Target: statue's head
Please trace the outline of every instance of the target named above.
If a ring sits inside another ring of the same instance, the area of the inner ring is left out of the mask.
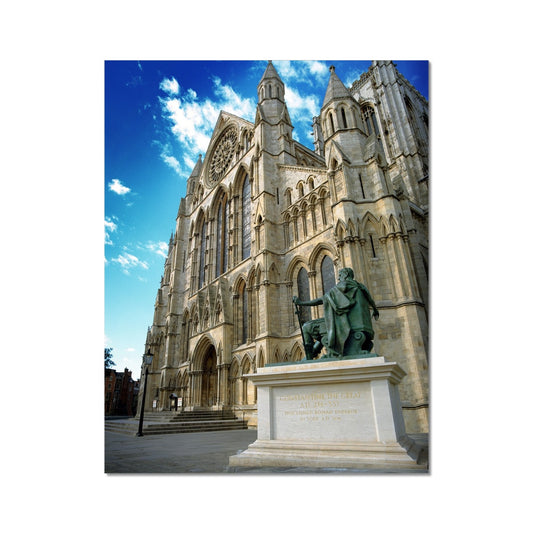
[[[344,279],[348,278],[350,279],[354,279],[354,274],[353,269],[349,267],[344,267],[346,268],[342,268],[339,272],[339,279]]]

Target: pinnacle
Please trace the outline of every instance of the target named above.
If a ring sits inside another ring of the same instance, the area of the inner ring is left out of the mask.
[[[330,78],[324,99],[322,107],[325,107],[331,100],[339,98],[352,98],[348,90],[339,78],[335,72],[335,68],[333,65],[329,67],[330,73]]]
[[[280,82],[282,81],[273,64],[271,60],[269,60],[267,66],[263,75],[259,83],[260,84],[266,79],[270,78],[274,78],[279,80]]]

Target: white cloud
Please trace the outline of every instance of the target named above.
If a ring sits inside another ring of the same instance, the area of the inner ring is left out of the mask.
[[[327,65],[323,62],[319,61],[302,61],[308,68],[310,73],[319,78],[325,78],[329,76],[329,69]]]
[[[214,76],[213,80],[215,85],[215,94],[222,99],[222,103],[221,108],[228,112],[247,119],[253,120],[255,108],[255,102],[248,98],[243,98],[235,92],[231,86],[222,84],[220,78]]]
[[[104,223],[105,231],[105,244],[109,245],[113,245],[113,241],[112,243],[109,233],[115,232],[117,229],[117,224],[110,219],[110,217],[105,217]]]
[[[325,62],[319,61],[272,61],[278,73],[284,82],[295,80],[299,82],[304,82],[311,83],[315,80],[325,80],[329,74],[329,69]]]
[[[286,87],[285,94],[285,100],[291,117],[297,120],[303,116],[309,117],[309,121],[312,122],[312,117],[318,115],[320,111],[319,103],[317,97],[313,95],[302,96],[298,90],[293,89],[290,87]]]
[[[179,83],[175,79],[173,76],[172,79],[165,78],[161,82],[159,86],[160,89],[170,95],[178,95],[179,93],[180,88]]]
[[[171,168],[176,171],[176,173],[180,174],[181,170],[181,168],[179,162],[174,156],[170,156],[162,154],[161,155],[161,156],[164,162]]]
[[[179,162],[181,161],[191,170],[200,153],[205,153],[209,144],[212,132],[221,110],[237,115],[252,121],[254,117],[255,107],[255,101],[241,96],[229,85],[223,84],[220,78],[213,77],[213,90],[218,100],[214,101],[208,98],[200,99],[196,91],[190,88],[182,95],[168,91],[169,96],[159,99],[165,116],[169,120],[172,132],[176,139],[180,143],[180,161],[171,154],[168,145],[165,146],[162,155],[163,160],[179,174],[182,170]],[[164,79],[160,86],[171,89],[170,80]],[[177,88],[180,84],[175,80]]]
[[[144,269],[148,269],[148,264],[144,261],[139,260],[136,256],[128,253],[123,253],[125,254],[121,254],[116,258],[112,258],[111,261],[120,264],[124,273],[129,274],[130,270],[138,267]]]
[[[168,244],[165,242],[160,241],[160,242],[155,243],[151,242],[146,245],[147,248],[151,251],[158,255],[163,256],[161,257],[166,258],[168,254]]]
[[[130,192],[132,190],[131,189],[125,186],[117,179],[113,179],[108,185],[109,189],[119,195],[124,195]]]

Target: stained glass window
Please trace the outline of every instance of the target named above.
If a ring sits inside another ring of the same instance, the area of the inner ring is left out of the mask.
[[[219,205],[217,213],[217,240],[216,263],[216,276],[219,276],[227,270],[228,247],[229,243],[229,233],[228,222],[229,224],[228,208],[226,198],[223,198]]]
[[[297,276],[298,298],[303,301],[310,301],[310,296],[309,281],[307,271],[302,267],[299,271]],[[306,306],[302,306],[300,309],[301,312],[300,319],[302,323],[311,319],[310,307]]]
[[[217,242],[216,265],[216,277],[220,276],[221,272],[222,262],[222,257],[224,244],[223,211],[223,201],[219,205],[217,215]]]
[[[222,258],[222,272],[226,272],[228,266],[229,240],[229,208],[228,203],[226,200],[224,203],[224,235],[223,233],[224,242]]]
[[[321,266],[321,276],[322,280],[323,292],[326,293],[336,285],[335,278],[335,272],[334,265],[332,260],[329,256],[325,256],[322,261]]]
[[[242,297],[242,343],[246,343],[248,336],[248,292],[245,284],[243,284],[241,297]]]
[[[206,240],[206,222],[204,221],[202,225],[201,234],[200,252],[199,269],[199,282],[198,287],[199,289],[203,287],[205,280],[205,262]]]
[[[250,184],[248,176],[247,174],[243,183],[242,196],[242,258],[243,260],[249,257],[251,252],[251,231],[250,227],[251,209],[251,205]]]

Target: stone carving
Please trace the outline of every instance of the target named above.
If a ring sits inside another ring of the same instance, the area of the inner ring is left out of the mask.
[[[210,182],[213,184],[217,182],[222,178],[229,166],[233,158],[237,142],[237,131],[235,127],[231,127],[223,134],[216,147],[211,161],[209,175]]]
[[[378,310],[368,290],[365,286],[354,279],[354,271],[350,268],[342,268],[339,273],[339,283],[321,297],[307,302],[302,301],[295,297],[293,299],[299,319],[300,311],[299,306],[311,306],[324,305],[324,317],[300,324],[304,345],[306,360],[312,360],[326,347],[326,354],[321,358],[362,357],[367,357],[373,346],[374,333],[370,313],[370,306],[373,310],[372,316],[377,320],[379,316]]]

